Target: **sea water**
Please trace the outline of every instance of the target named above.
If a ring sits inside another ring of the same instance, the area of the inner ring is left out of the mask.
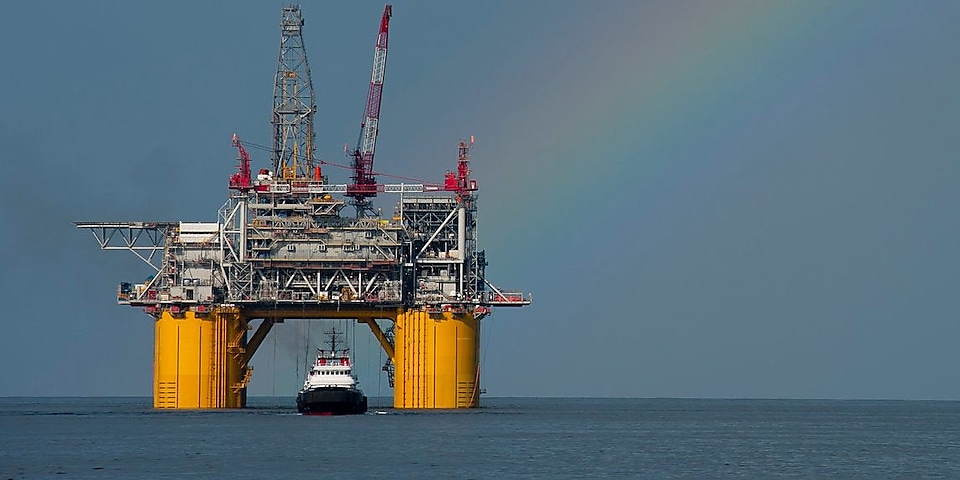
[[[282,478],[301,479],[354,478],[749,478],[960,478],[960,402],[890,401],[484,398],[482,408],[456,411],[398,411],[387,407],[389,399],[370,399],[370,414],[335,417],[297,415],[293,398],[251,398],[249,409],[216,411],[155,411],[149,398],[0,398],[0,478]]]

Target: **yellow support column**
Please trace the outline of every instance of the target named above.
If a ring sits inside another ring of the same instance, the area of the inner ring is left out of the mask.
[[[246,344],[248,327],[246,318],[242,316],[239,309],[235,307],[218,307],[214,314],[221,326],[223,333],[222,339],[224,343],[216,351],[219,358],[224,362],[223,374],[219,376],[221,383],[218,389],[223,399],[214,408],[243,408],[246,404],[246,388],[253,369],[247,365]]]
[[[395,367],[394,408],[469,408],[479,406],[479,323],[471,313],[455,314],[451,312],[433,313],[422,311],[400,311],[397,316],[395,331],[394,363]]]
[[[245,370],[240,361],[247,324],[236,309],[227,309],[208,314],[199,314],[189,311],[177,316],[165,310],[155,324],[154,407],[180,409],[213,408],[238,408],[245,405]]]

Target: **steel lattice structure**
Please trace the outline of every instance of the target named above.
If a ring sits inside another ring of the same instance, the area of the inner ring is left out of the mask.
[[[317,109],[310,71],[302,36],[303,20],[299,6],[283,7],[280,25],[281,33],[279,56],[273,91],[273,170],[282,179],[313,178],[320,181],[319,172],[316,168],[314,153],[315,148],[314,115]]]

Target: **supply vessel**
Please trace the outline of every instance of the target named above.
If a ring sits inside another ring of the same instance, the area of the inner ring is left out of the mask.
[[[367,398],[359,388],[357,376],[353,373],[349,349],[338,347],[340,333],[335,328],[328,332],[329,350],[318,349],[316,359],[311,369],[307,374],[303,387],[297,394],[297,408],[300,413],[308,415],[330,415],[361,414],[367,412]]]

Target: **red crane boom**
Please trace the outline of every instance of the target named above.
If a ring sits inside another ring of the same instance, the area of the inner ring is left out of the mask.
[[[389,4],[385,6],[380,24],[364,115],[361,125],[360,135],[357,146],[353,153],[353,182],[348,188],[347,195],[352,197],[359,217],[365,212],[373,212],[369,198],[376,196],[378,190],[373,172],[373,164],[377,135],[388,42],[388,31],[389,21],[392,15],[392,8]]]
[[[229,189],[233,189],[245,192],[253,188],[251,180],[250,157],[240,141],[240,138],[235,134],[232,135],[232,145],[238,149],[238,171],[229,178]]]

